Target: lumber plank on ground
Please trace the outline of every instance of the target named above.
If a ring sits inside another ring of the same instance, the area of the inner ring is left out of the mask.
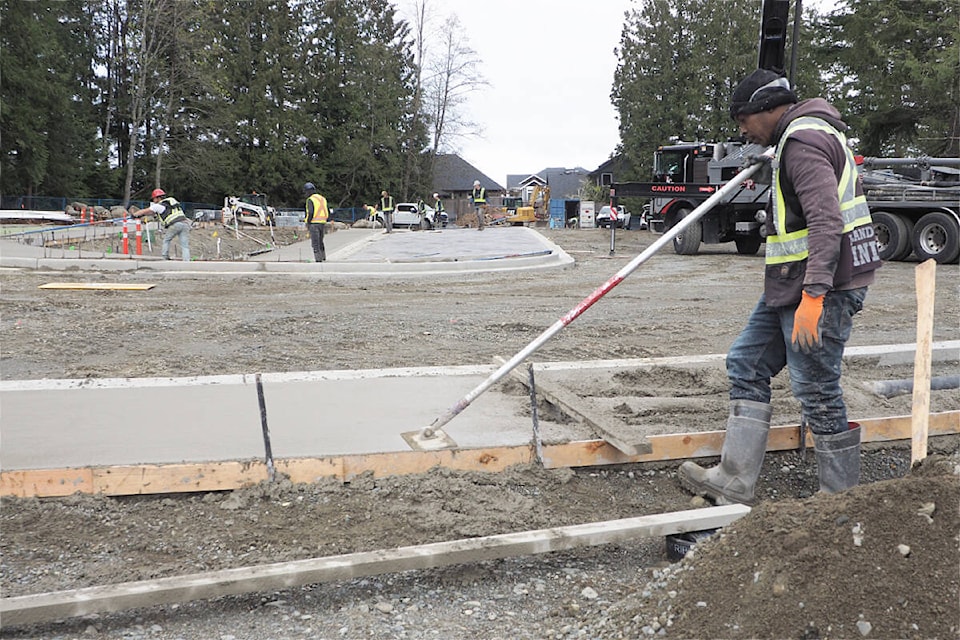
[[[126,495],[215,491],[232,490],[243,486],[252,485],[268,478],[267,466],[261,461],[252,462],[231,460],[201,463],[121,465],[94,468],[93,477],[94,492],[106,495]]]
[[[73,468],[71,469],[42,469],[6,470],[0,473],[0,496],[33,497],[61,497],[71,495],[75,493],[96,493],[93,480],[94,470],[90,468]]]
[[[569,415],[596,430],[603,439],[627,455],[639,455],[652,452],[652,448],[646,436],[623,422],[609,418],[609,413],[588,398],[580,397],[576,392],[561,385],[540,377],[534,381],[537,393]],[[521,370],[515,369],[508,375],[529,389],[529,380]],[[497,356],[497,363],[502,365],[507,361]]]
[[[125,465],[98,467],[0,471],[0,495],[20,497],[57,497],[79,492],[112,495],[154,494],[238,489],[267,479],[267,467],[263,460],[147,465]],[[320,478],[333,477],[345,482],[366,472],[378,477],[424,473],[435,467],[472,471],[499,472],[514,464],[535,463],[532,445],[523,445],[428,452],[407,451],[334,456],[319,458],[283,458],[274,460],[277,473],[289,476],[292,482],[313,482]],[[650,435],[651,450],[648,454],[627,455],[603,439],[543,445],[543,465],[548,468],[580,467],[630,463],[657,462],[719,455],[725,431]],[[911,440],[911,416],[859,419],[862,429],[862,443]],[[932,437],[960,434],[960,410],[930,414],[928,434]],[[767,451],[798,449],[799,425],[771,426]],[[812,438],[808,433],[808,446],[812,446]]]
[[[653,451],[648,454],[629,456],[601,440],[543,446],[543,465],[547,468],[560,468],[644,462],[658,462],[691,458],[719,456],[725,431],[713,431],[649,436]],[[898,416],[857,420],[861,425],[861,442],[881,442],[911,439],[911,416]],[[799,446],[799,425],[772,426],[768,435],[767,451],[795,450]],[[960,411],[949,411],[930,415],[930,435],[942,436],[960,434]],[[812,434],[807,433],[807,445],[813,447]]]
[[[156,286],[155,284],[119,283],[102,283],[80,282],[54,282],[41,285],[37,288],[46,289],[69,290],[125,290],[138,291],[149,290]]]
[[[225,570],[0,599],[0,623],[4,626],[30,624],[103,612],[212,598],[228,595],[285,589],[298,586],[353,578],[550,552],[626,541],[631,539],[723,527],[749,513],[750,508],[743,505],[728,505],[608,521],[459,540]]]

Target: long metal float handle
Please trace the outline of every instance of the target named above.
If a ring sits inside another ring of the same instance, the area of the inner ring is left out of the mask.
[[[773,158],[774,148],[768,148],[762,155],[758,156],[755,163],[741,171],[722,187],[665,233],[603,284],[595,290],[504,364],[479,385],[468,393],[443,414],[422,430],[421,434],[422,438],[432,438],[444,426],[467,407],[478,397],[522,362],[562,329],[571,323],[607,293],[615,287],[677,235],[719,203],[730,193],[740,188],[742,183],[760,168],[762,162]]]

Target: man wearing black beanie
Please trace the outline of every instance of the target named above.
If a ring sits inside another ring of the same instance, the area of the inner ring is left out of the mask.
[[[766,448],[771,415],[771,378],[787,366],[793,395],[801,402],[801,422],[813,433],[821,492],[835,493],[859,484],[860,427],[848,422],[840,381],[842,352],[851,332],[853,316],[861,310],[868,288],[880,263],[871,218],[858,178],[856,164],[843,132],[848,129],[837,110],[822,98],[799,101],[786,79],[771,71],[758,69],[742,80],[733,93],[729,112],[748,141],[765,146],[776,145],[772,176],[771,201],[767,211],[764,292],[728,354],[725,365],[731,383],[729,416],[719,465],[707,469],[688,460],[677,471],[684,487],[719,504],[752,503]]]

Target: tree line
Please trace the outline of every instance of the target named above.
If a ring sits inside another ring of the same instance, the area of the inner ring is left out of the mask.
[[[960,152],[960,4],[956,0],[842,0],[834,10],[821,14],[810,2],[802,3],[794,82],[799,98],[825,97],[839,109],[849,127],[848,138],[857,140],[857,153],[880,157],[930,156],[955,158]],[[729,140],[739,134],[728,114],[729,100],[738,81],[756,68],[762,1],[754,0],[644,0],[625,16],[611,98],[620,115],[620,152],[635,173],[628,179],[648,180],[655,146],[669,142],[663,136],[674,136],[686,141]],[[792,23],[787,30],[787,61],[794,46]],[[791,1],[791,19],[797,5]]]
[[[413,0],[411,17],[402,17],[390,0],[0,0],[0,194],[143,199],[160,184],[184,201],[217,203],[227,194],[266,193],[276,205],[300,205],[303,182],[318,184],[333,206],[354,206],[372,200],[383,188],[402,198],[429,191],[436,154],[456,150],[457,141],[476,130],[459,109],[469,94],[483,88],[482,66],[454,15],[439,20],[431,0]],[[808,7],[799,28],[796,83],[801,98],[822,95],[838,105],[865,155],[957,155],[960,126],[960,11],[956,0],[844,0],[836,11],[821,15]],[[638,0],[624,20],[610,96],[620,118],[621,141],[617,149],[636,173],[622,178],[645,179],[655,147],[668,135],[687,140],[726,139],[738,135],[726,111],[735,83],[756,66],[761,0]]]
[[[402,20],[389,0],[141,0],[0,0],[0,88],[3,107],[0,111],[0,193],[144,199],[159,184],[184,201],[219,202],[225,194],[267,193],[274,204],[301,204],[301,187],[307,180],[320,186],[333,206],[373,201],[384,188],[396,194],[421,193],[430,188],[431,160],[462,133],[455,114],[465,92],[475,87],[477,59],[451,17],[446,38],[435,38],[437,18],[428,0],[416,0],[415,19]],[[444,45],[427,49],[426,38]]]

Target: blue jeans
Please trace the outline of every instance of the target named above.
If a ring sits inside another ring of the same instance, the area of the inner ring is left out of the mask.
[[[832,291],[826,294],[820,324],[821,343],[808,353],[792,348],[791,342],[796,306],[768,307],[762,295],[747,324],[733,344],[726,358],[727,373],[731,383],[730,400],[742,399],[765,403],[771,400],[771,379],[786,366],[789,372],[792,394],[801,402],[802,419],[814,434],[834,434],[848,429],[846,411],[840,384],[841,362],[845,344],[850,335],[853,316],[861,310],[867,287],[845,291]]]
[[[164,232],[161,252],[162,258],[169,259],[169,251],[171,242],[175,237],[179,236],[182,261],[190,261],[189,236],[191,225],[190,221],[182,220],[172,224],[166,228]]]

